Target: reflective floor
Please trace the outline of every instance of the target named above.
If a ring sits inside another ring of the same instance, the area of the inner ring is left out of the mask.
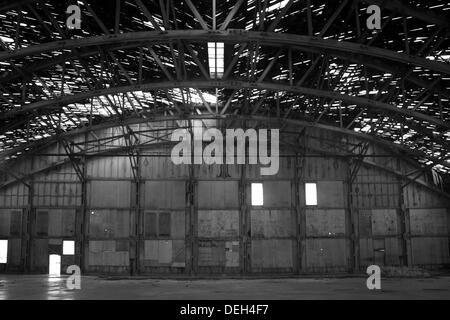
[[[127,279],[111,280],[94,277],[81,277],[81,290],[69,290],[66,285],[66,277],[51,277],[39,275],[0,275],[0,299],[129,299],[133,300],[146,299],[164,299],[173,300],[184,299],[188,300],[195,299],[269,299],[273,300],[282,299],[450,299],[450,277],[385,279],[381,281],[382,291],[371,291],[367,289],[365,278],[314,278],[237,280],[239,279],[219,280],[179,280]]]

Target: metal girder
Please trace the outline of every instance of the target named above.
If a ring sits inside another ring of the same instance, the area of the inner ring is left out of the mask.
[[[18,72],[10,73],[5,73],[4,75],[0,75],[0,84],[12,82],[21,78],[24,74],[30,77],[36,72],[64,62],[65,61],[76,58],[87,57],[100,54],[99,48],[89,49],[79,52],[72,52],[56,56],[52,58],[27,65],[21,68],[22,73]],[[357,55],[345,52],[328,50],[328,53],[332,56],[367,66],[379,71],[391,73],[395,75],[404,72],[394,64],[384,63],[380,60],[378,60],[362,55]],[[408,82],[418,86],[432,91],[438,93],[444,97],[450,99],[450,92],[440,87],[433,83],[424,80],[412,74],[410,74],[404,79]],[[148,47],[144,44],[140,43],[130,43],[124,44],[120,43],[118,44],[102,47],[106,51],[113,51],[139,47],[142,48]],[[295,47],[294,49],[301,51],[316,53],[320,54],[322,51],[319,49],[311,47]],[[235,56],[236,61],[242,52],[241,52]],[[246,47],[241,47],[242,51]],[[229,71],[224,74],[228,75]],[[232,62],[229,66],[233,66]]]
[[[366,55],[401,63],[419,66],[442,73],[450,74],[450,65],[443,63],[375,47],[368,46],[349,42],[299,35],[280,33],[247,31],[239,29],[231,29],[214,31],[208,30],[179,30],[157,31],[133,32],[118,34],[113,34],[79,39],[65,40],[58,41],[31,46],[10,52],[0,52],[0,61],[4,61],[8,59],[17,59],[32,55],[37,55],[51,51],[66,50],[94,46],[99,46],[115,44],[119,43],[124,44],[130,42],[163,43],[168,43],[180,40],[199,42],[230,42],[247,43],[256,42],[262,45],[293,47],[300,46],[347,52],[355,54]]]
[[[128,153],[132,150],[139,152],[140,150],[165,147],[176,144],[177,142],[166,141],[168,142],[157,142],[150,144],[137,144],[130,147],[127,142],[125,146],[115,146],[109,149],[101,150],[97,148],[92,152],[87,153],[86,151],[80,151],[79,155],[93,157],[107,156],[111,154],[123,153],[124,155]],[[14,179],[9,180],[0,184],[0,190],[18,182],[22,182],[27,179],[30,179],[33,175],[44,173],[72,163],[69,153],[67,158],[55,163],[50,164],[46,166],[25,174],[24,177],[14,177]],[[450,195],[422,181],[404,176],[404,174],[391,168],[386,167],[366,159],[362,158],[360,160],[361,164],[379,169],[384,171],[406,179],[412,183],[416,183],[421,185],[450,199]],[[308,146],[306,149],[327,157],[334,156],[339,156],[359,158],[362,156],[360,155],[349,151],[343,154],[335,154],[328,151],[315,148]],[[267,118],[264,120],[274,122],[272,118]],[[70,136],[64,136],[65,140]],[[193,117],[198,118],[204,119],[204,117]],[[316,127],[318,126],[312,125],[309,127]],[[99,130],[94,127],[93,130]]]
[[[137,91],[156,90],[164,90],[176,88],[198,88],[209,89],[219,88],[238,89],[254,89],[278,91],[286,91],[306,95],[339,100],[365,108],[375,109],[405,116],[428,122],[435,125],[450,129],[450,123],[444,121],[415,111],[402,109],[392,105],[369,99],[346,95],[333,91],[314,89],[310,88],[293,86],[283,83],[251,82],[234,80],[223,81],[217,80],[213,81],[209,80],[201,80],[199,81],[172,81],[155,83],[137,84],[128,86],[114,87],[98,90],[94,90],[73,95],[67,95],[54,99],[45,100],[27,105],[18,110],[14,110],[0,114],[0,120],[4,120],[13,117],[40,109],[45,109],[54,110],[62,108],[62,106],[81,101],[94,97]]]
[[[37,144],[36,143],[28,144],[6,151],[10,155],[31,148],[31,145],[35,145],[35,150],[49,145],[53,142],[59,139],[66,139],[80,134],[118,126],[119,125],[133,125],[137,124],[169,121],[186,120],[228,119],[229,120],[253,120],[263,122],[281,124],[304,127],[315,127],[323,130],[357,138],[364,141],[368,141],[388,149],[399,155],[408,155],[414,157],[426,159],[445,166],[450,164],[439,159],[431,157],[424,153],[418,150],[414,150],[392,142],[379,138],[375,136],[343,128],[321,123],[314,123],[306,121],[280,118],[273,118],[261,116],[231,115],[226,115],[222,116],[216,115],[188,115],[186,116],[157,116],[150,118],[142,118],[130,117],[121,119],[120,124],[118,124],[117,119],[113,119],[109,122],[105,122],[91,127],[86,127],[62,133],[56,136],[47,139]],[[0,155],[5,157],[5,153]],[[34,153],[31,149],[29,152]]]

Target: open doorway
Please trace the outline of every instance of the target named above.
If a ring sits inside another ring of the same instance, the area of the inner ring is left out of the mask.
[[[8,240],[0,240],[0,264],[6,264],[8,259]]]
[[[52,254],[53,255],[49,255],[49,275],[52,276],[60,276],[61,272],[61,256]]]

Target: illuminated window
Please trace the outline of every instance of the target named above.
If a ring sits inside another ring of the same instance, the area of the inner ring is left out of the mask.
[[[251,198],[252,206],[262,206],[263,204],[263,184],[261,183],[252,183],[251,186]]]
[[[309,206],[317,206],[317,187],[316,183],[306,183],[305,186],[305,193],[306,205]]]
[[[224,43],[210,43],[212,42],[208,43],[208,59],[209,63],[210,75],[212,79],[220,79],[223,77],[224,71]]]
[[[63,241],[63,255],[74,255],[75,253],[75,241]]]
[[[6,264],[7,262],[7,258],[8,244],[8,240],[0,240],[0,263],[2,263]]]

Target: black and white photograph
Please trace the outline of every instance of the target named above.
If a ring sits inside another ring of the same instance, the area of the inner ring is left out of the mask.
[[[143,301],[165,310],[167,319],[284,319],[279,303],[342,300],[450,300],[450,0],[0,0],[0,302],[47,300]]]

